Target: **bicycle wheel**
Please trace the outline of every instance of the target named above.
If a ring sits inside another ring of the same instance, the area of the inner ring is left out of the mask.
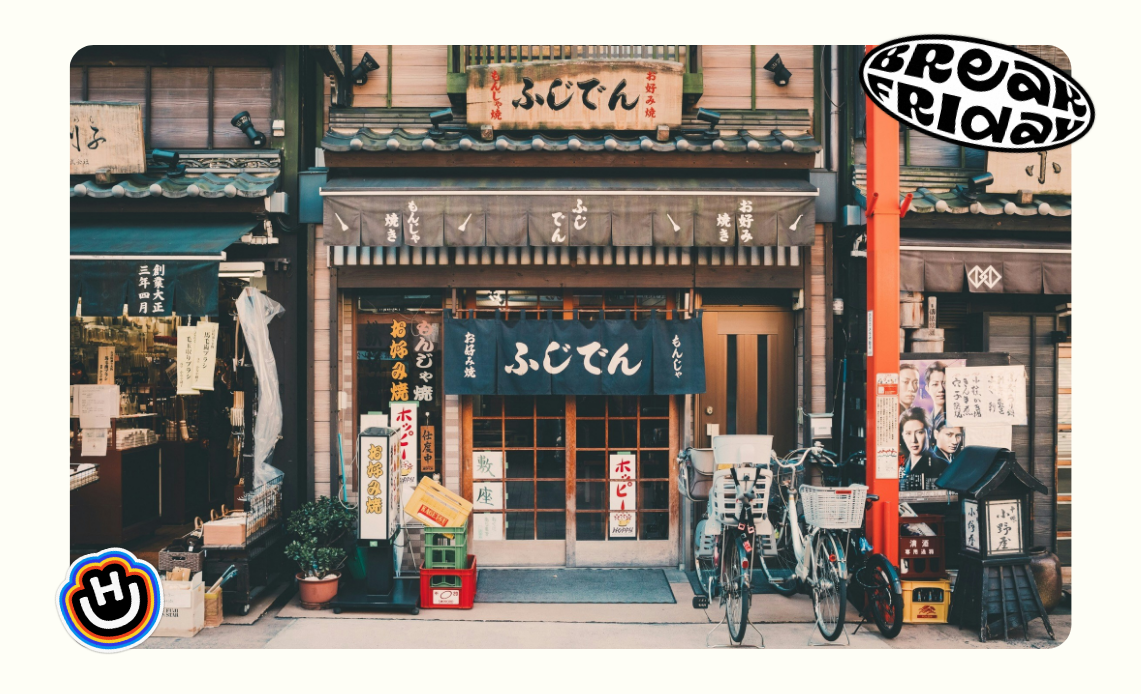
[[[828,530],[816,535],[813,546],[815,570],[815,581],[812,587],[812,594],[817,626],[826,640],[835,641],[843,630],[846,604],[845,582],[840,569],[843,556],[842,544]]]
[[[749,586],[741,563],[748,555],[744,550],[742,538],[739,536],[730,541],[724,559],[724,578],[722,590],[726,597],[726,615],[731,642],[740,644],[745,634],[750,598]]]
[[[771,542],[775,545],[776,554],[765,556],[763,560],[766,568],[772,573],[780,574],[777,581],[770,581],[769,584],[777,594],[791,596],[798,592],[799,586],[799,580],[794,573],[797,562],[792,543],[792,536],[788,518],[784,513],[784,505],[780,504],[779,509],[773,508],[768,517],[779,519],[775,525]]]
[[[865,595],[865,609],[869,610],[881,634],[890,639],[895,637],[900,633],[903,622],[903,613],[902,596],[895,592],[891,583],[890,573],[884,565],[887,560],[881,555],[874,555],[869,560],[862,573],[860,582],[863,586]]]

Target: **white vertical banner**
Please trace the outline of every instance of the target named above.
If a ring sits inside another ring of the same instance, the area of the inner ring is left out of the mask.
[[[389,420],[391,428],[396,429],[399,448],[398,462],[400,494],[400,507],[405,508],[418,482],[418,459],[419,455],[418,438],[418,401],[395,401],[390,403],[390,413]]]
[[[190,326],[181,326],[177,326],[177,351],[176,355],[177,367],[177,387],[176,394],[181,395],[190,395],[198,393],[195,389],[194,367],[195,363],[194,356],[198,333],[197,328]]]
[[[499,513],[472,513],[472,532],[473,536],[476,541],[495,541],[504,539],[504,516]]]
[[[503,510],[504,506],[504,482],[482,481],[477,481],[473,483],[473,510]]]
[[[609,482],[610,488],[610,511],[633,511],[637,508],[636,501],[636,483],[632,480],[615,481],[613,480]]]
[[[359,538],[366,540],[389,539],[388,517],[400,510],[390,508],[389,464],[390,442],[388,437],[368,436],[360,436],[359,441],[359,479],[361,485],[359,507]]]
[[[101,346],[98,348],[97,381],[97,385],[113,385],[115,377],[115,350],[114,346]]]
[[[898,479],[899,473],[899,373],[876,373],[876,426],[875,479]]]
[[[194,389],[199,390],[213,390],[219,323],[201,322],[197,326],[197,334],[194,346]]]

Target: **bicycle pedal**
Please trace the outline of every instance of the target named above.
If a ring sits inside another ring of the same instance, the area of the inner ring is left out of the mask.
[[[706,596],[694,596],[692,600],[692,605],[694,609],[706,609],[709,605],[709,598]]]

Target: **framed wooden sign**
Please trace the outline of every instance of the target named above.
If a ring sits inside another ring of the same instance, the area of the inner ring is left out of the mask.
[[[652,130],[661,125],[675,127],[681,124],[683,69],[681,63],[650,60],[617,61],[572,60],[504,63],[468,67],[467,121],[470,126],[489,126],[498,130],[559,130],[563,129]]]
[[[142,112],[142,104],[92,102],[70,103],[70,175],[94,174],[103,170],[115,174],[142,173],[146,170]]]

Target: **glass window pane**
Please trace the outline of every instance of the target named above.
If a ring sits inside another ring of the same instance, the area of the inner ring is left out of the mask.
[[[638,513],[640,530],[639,531],[640,539],[647,540],[663,540],[668,539],[668,532],[669,516],[668,512],[660,513],[655,512],[653,513]]]
[[[605,451],[578,451],[576,461],[577,479],[606,479],[608,476],[607,457]]]
[[[502,431],[502,421],[498,420],[489,420],[473,419],[473,448],[477,449],[490,448],[498,449],[503,446]]]
[[[638,406],[638,396],[612,396],[608,398],[609,413],[610,418],[623,417],[636,417]]]
[[[595,509],[600,510],[605,509],[608,499],[607,483],[603,482],[577,482],[576,487],[576,505],[578,509],[584,510]]]
[[[559,450],[545,450],[537,452],[537,464],[536,477],[541,478],[548,478],[565,479],[566,475],[566,455],[565,451]]]
[[[564,509],[566,506],[565,501],[566,493],[565,482],[557,481],[559,482],[537,482],[536,508],[547,509]]]
[[[563,305],[563,299],[561,295],[541,294],[539,297],[540,306],[546,308],[561,308]]]
[[[1072,470],[1068,467],[1058,467],[1057,490],[1057,494],[1072,494]]]
[[[504,420],[505,437],[504,439],[506,447],[526,448],[534,448],[534,419],[527,419],[509,420]]]
[[[1056,512],[1057,518],[1057,524],[1056,528],[1058,532],[1065,532],[1072,531],[1072,504],[1068,503],[1058,503]]]
[[[536,398],[537,410],[537,415],[541,417],[564,417],[566,408],[566,396],[558,395],[553,396],[539,396]]]
[[[640,467],[638,473],[639,478],[648,479],[668,479],[669,473],[669,451],[663,450],[657,451],[642,451],[639,456],[640,458]]]
[[[664,309],[666,306],[666,298],[665,294],[646,294],[637,296],[637,302],[640,307],[655,308],[660,308]]]
[[[605,441],[605,421],[599,420],[581,420],[577,422],[577,445],[579,449],[586,448],[604,448],[606,444]]]
[[[635,294],[632,292],[619,291],[617,292],[604,292],[605,300],[607,308],[632,307],[635,305]]]
[[[534,540],[534,512],[509,512],[505,514],[507,526],[505,530],[506,539],[511,540]]]
[[[609,446],[612,449],[619,449],[623,450],[632,449],[637,447],[637,422],[633,420],[611,420],[609,423],[609,431],[610,435]]]
[[[505,455],[506,465],[505,474],[507,478],[526,479],[533,478],[535,469],[534,452],[529,450],[508,450]]]
[[[537,422],[537,446],[548,448],[560,448],[565,447],[565,419],[539,419]]]
[[[473,408],[473,416],[478,417],[483,417],[488,416],[493,417],[502,415],[502,405],[503,397],[494,395],[476,395],[472,396]]]
[[[580,307],[602,307],[603,303],[603,298],[601,294],[576,294],[577,305]]]
[[[506,492],[507,496],[505,503],[507,509],[534,509],[534,482],[530,481],[508,481],[506,484]]]
[[[668,417],[669,413],[669,396],[643,396],[641,399],[641,415],[644,417]]]
[[[669,419],[641,420],[641,447],[646,448],[669,448]]]
[[[669,495],[668,493],[669,485],[667,481],[661,481],[659,482],[643,482],[639,483],[639,497],[638,501],[640,509],[651,509],[656,510],[669,508]]]
[[[537,515],[537,535],[536,539],[543,540],[564,540],[566,535],[566,523],[565,512],[539,512]]]
[[[577,418],[596,417],[604,417],[606,413],[605,408],[606,399],[602,396],[577,396],[576,400],[577,414]]]
[[[1057,554],[1063,566],[1072,566],[1072,542],[1070,538],[1058,538],[1057,543]]]
[[[534,413],[534,396],[511,396],[504,398],[507,417],[531,417]]]
[[[576,537],[578,541],[603,540],[606,528],[606,514],[602,513],[576,513]]]
[[[476,307],[500,308],[506,305],[507,297],[507,292],[503,290],[480,290],[476,292]]]

